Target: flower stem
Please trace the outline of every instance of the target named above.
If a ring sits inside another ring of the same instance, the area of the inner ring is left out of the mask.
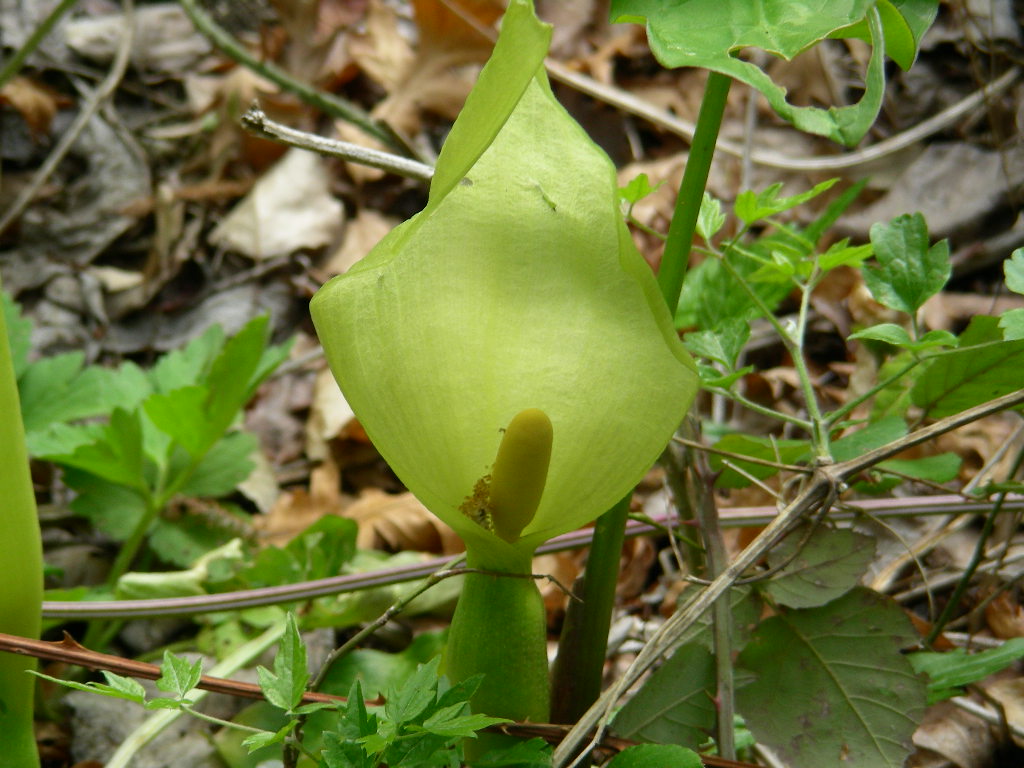
[[[9,345],[4,313],[0,311],[0,447],[0,523],[3,531],[0,546],[0,631],[34,639],[39,637],[41,622],[42,588],[42,565],[41,542],[12,356]],[[25,671],[35,669],[35,659],[0,652],[0,753],[5,764],[28,767],[39,766],[39,758],[33,731],[33,699],[35,680]]]
[[[541,724],[549,721],[549,684],[546,645],[546,612],[539,590],[530,575],[531,558],[527,556],[516,572],[507,574],[470,572],[466,574],[462,592],[451,623],[443,669],[454,684],[481,673],[485,677],[470,701],[474,712]],[[476,740],[466,740],[467,757],[478,756],[495,745],[487,734]],[[486,568],[486,564],[478,562],[470,551],[468,561],[470,568]]]

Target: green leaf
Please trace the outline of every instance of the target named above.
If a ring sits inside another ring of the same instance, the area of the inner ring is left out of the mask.
[[[884,342],[898,347],[905,348],[914,342],[903,327],[893,323],[882,323],[850,334],[849,339],[864,339]]]
[[[476,732],[486,727],[500,723],[513,722],[505,718],[497,718],[479,714],[465,714],[467,707],[467,703],[463,702],[437,710],[422,722],[423,730],[439,735],[450,737],[466,738],[475,737]]]
[[[769,595],[779,604],[792,608],[811,608],[824,605],[841,596],[857,585],[873,559],[875,548],[875,539],[846,529],[830,529],[820,524],[812,530],[805,525],[792,532],[768,553],[769,568],[782,567],[764,586]]]
[[[401,653],[391,654],[372,649],[359,649],[335,662],[328,671],[321,690],[344,695],[356,681],[361,680],[365,697],[373,698],[392,688],[399,686],[405,680],[410,678],[418,667],[441,653],[445,644],[445,636],[441,633],[425,633],[420,635]]]
[[[0,290],[0,306],[7,331],[7,339],[10,349],[14,374],[16,380],[20,378],[28,364],[28,354],[31,347],[32,322],[27,318],[22,317],[19,305],[4,291]]]
[[[701,768],[704,764],[697,753],[677,745],[667,744],[643,744],[629,747],[618,754],[607,764],[608,768]]]
[[[180,699],[197,686],[202,675],[202,660],[198,659],[193,662],[165,650],[161,667],[161,676],[156,682],[157,689],[174,694]]]
[[[924,302],[943,288],[951,274],[948,242],[944,240],[930,247],[927,226],[921,213],[901,215],[888,224],[878,222],[871,227],[870,238],[878,263],[878,267],[864,266],[863,273],[865,283],[875,299],[885,306],[914,315]]]
[[[613,22],[647,22],[648,40],[655,57],[666,67],[704,67],[735,78],[761,91],[775,111],[802,131],[825,136],[851,147],[864,136],[879,112],[885,84],[883,64],[886,34],[883,17],[873,11],[875,0],[791,0],[769,3],[752,3],[748,0],[693,0],[668,4],[661,0],[612,0],[610,17]],[[873,48],[865,77],[865,93],[856,105],[824,108],[795,107],[786,101],[786,91],[757,66],[738,57],[738,51],[755,46],[788,61],[826,38],[852,27],[860,37],[860,29],[852,26],[866,19],[867,34]]]
[[[1018,248],[1011,253],[1011,257],[1003,263],[1005,278],[1007,288],[1019,294],[1024,294],[1024,248]]]
[[[729,370],[735,369],[739,356],[750,337],[750,326],[746,320],[735,318],[722,322],[716,331],[701,331],[689,333],[684,336],[684,343],[689,351],[696,356],[705,357],[720,363]]]
[[[185,483],[178,488],[178,493],[190,496],[214,498],[229,495],[250,476],[254,465],[251,456],[259,447],[257,436],[247,432],[237,431],[229,433],[213,445],[192,470]]]
[[[681,646],[645,683],[641,689],[620,709],[613,722],[613,730],[621,736],[644,741],[696,746],[706,741],[707,733],[715,724],[715,710],[712,697],[715,685],[714,658],[704,646],[694,643]]]
[[[866,259],[871,257],[874,248],[869,244],[854,246],[849,246],[846,238],[831,245],[826,252],[818,256],[818,266],[824,273],[841,266],[860,267]]]
[[[169,436],[186,450],[195,459],[199,459],[219,436],[213,426],[205,417],[205,407],[209,394],[206,388],[201,386],[188,386],[165,393],[154,393],[142,404],[146,414],[155,426]]]
[[[535,738],[524,742],[517,742],[507,748],[492,750],[486,753],[480,758],[473,761],[473,768],[551,768],[551,747],[543,739]]]
[[[714,444],[716,449],[735,454],[786,464],[794,464],[806,458],[809,450],[809,443],[804,440],[782,439],[772,440],[744,435],[733,434],[726,436]],[[763,480],[775,475],[779,470],[773,467],[746,462],[736,459],[710,454],[709,461],[712,471],[722,471],[715,483],[718,488],[741,488],[751,486],[751,481],[741,473],[724,465],[726,461],[758,479]]]
[[[174,350],[160,357],[148,374],[155,390],[165,394],[180,388],[197,385],[203,380],[212,361],[224,344],[224,333],[220,325],[212,325],[200,336],[192,340],[184,349]]]
[[[275,732],[268,732],[252,734],[244,738],[241,742],[243,746],[247,748],[250,754],[257,750],[276,743],[282,743],[288,735],[298,724],[298,720],[291,720],[284,726]]]
[[[91,682],[85,684],[64,680],[31,670],[31,674],[62,686],[108,697],[122,699],[141,704],[145,704],[145,690],[139,682],[131,678],[121,676],[108,671],[101,671],[107,683]]]
[[[739,194],[735,202],[734,211],[738,218],[748,226],[758,221],[798,206],[821,194],[838,182],[838,177],[818,184],[809,191],[781,199],[778,195],[784,185],[780,182],[771,185],[759,193],[747,190]]]
[[[696,225],[696,233],[709,244],[715,235],[725,224],[726,216],[722,210],[721,202],[705,191],[703,195]]]
[[[619,195],[622,201],[627,204],[629,209],[638,202],[651,194],[665,184],[664,180],[652,187],[646,173],[641,173],[628,182],[625,186],[619,188]]]
[[[68,486],[76,491],[78,495],[71,503],[71,509],[77,514],[91,521],[96,528],[116,540],[123,541],[129,537],[140,519],[146,514],[147,506],[145,500],[138,491],[120,484],[105,480],[90,473],[71,468],[64,471],[64,481]]]
[[[905,71],[911,67],[916,58],[921,39],[934,20],[938,9],[938,0],[878,0],[877,7],[879,11],[884,32],[886,54],[891,58]],[[867,23],[862,22],[840,31],[840,36],[847,38],[858,38],[870,43],[871,39]]]
[[[926,686],[900,651],[918,639],[904,614],[894,603],[860,586],[823,607],[799,611],[787,611],[763,622],[737,660],[740,665],[758,675],[755,681],[737,691],[737,707],[758,740],[772,747],[783,761],[797,768],[833,765],[898,768],[912,749],[911,737],[923,713]]]
[[[294,615],[290,612],[287,616],[286,629],[274,661],[273,673],[261,666],[256,669],[260,687],[268,701],[279,708],[290,712],[298,706],[305,691],[309,677],[305,647],[299,635]]]
[[[402,684],[391,689],[387,696],[385,712],[389,718],[398,723],[412,722],[432,704],[436,698],[440,657],[437,657],[422,665],[406,680]]]
[[[1001,647],[969,654],[965,649],[957,648],[947,652],[917,652],[908,656],[915,671],[929,676],[928,705],[963,693],[963,686],[979,682],[1009,666],[1024,657],[1024,638],[1014,638],[1006,641]]]
[[[885,417],[832,442],[831,449],[833,458],[839,462],[850,460],[901,438],[907,434],[907,427],[904,421],[898,417]]]
[[[838,220],[855,201],[867,184],[869,178],[865,177],[842,191],[839,195],[829,202],[825,208],[805,230],[804,234],[813,244],[817,245],[825,233],[829,231]],[[836,244],[845,247],[847,240],[843,239]]]
[[[1001,336],[998,318],[976,315],[961,336],[960,347],[932,359],[911,390],[911,399],[914,405],[920,407],[928,418],[936,419],[951,415],[1017,390],[1021,387],[1021,371],[1024,364],[1024,340],[998,341]]]
[[[999,326],[1003,332],[1003,336],[1005,340],[1019,340],[1024,339],[1024,309],[1019,308],[1009,310],[1000,315]]]
[[[144,493],[149,491],[143,467],[142,427],[138,412],[129,412],[117,407],[111,415],[110,423],[103,428],[97,441],[80,445],[70,454],[47,455],[43,457],[63,465],[85,471],[105,480],[134,489]]]

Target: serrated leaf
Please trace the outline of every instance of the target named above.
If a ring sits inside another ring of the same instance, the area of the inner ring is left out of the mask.
[[[913,405],[920,407],[928,418],[936,419],[951,415],[1017,390],[1021,387],[1021,371],[1024,364],[1024,340],[998,341],[1001,336],[998,318],[976,315],[961,336],[960,348],[933,357],[910,391]]]
[[[145,690],[139,682],[131,678],[121,676],[104,670],[102,673],[107,683],[91,682],[83,684],[72,681],[64,680],[31,670],[30,673],[34,675],[65,687],[88,692],[112,698],[119,698],[141,704],[145,704]]]
[[[404,723],[412,721],[434,703],[437,694],[438,672],[440,657],[437,657],[422,665],[402,684],[391,689],[385,705],[385,712],[389,718],[398,723]]]
[[[697,746],[705,740],[715,721],[715,710],[712,698],[715,684],[714,660],[712,654],[700,644],[693,643],[681,646],[644,684],[616,715],[612,727],[615,732],[624,737],[645,741]]]
[[[7,331],[7,339],[10,349],[14,374],[16,380],[20,378],[28,364],[28,355],[31,345],[31,337],[33,326],[32,321],[21,315],[20,306],[4,291],[0,290],[0,305]]]
[[[276,732],[267,732],[252,734],[244,738],[241,742],[243,746],[247,748],[250,754],[257,750],[273,744],[283,742],[289,733],[294,729],[298,722],[297,720],[293,720]]]
[[[155,426],[173,439],[180,445],[195,459],[201,457],[219,435],[215,433],[210,422],[206,419],[205,408],[209,393],[205,387],[194,385],[173,390],[167,393],[157,393],[150,396],[143,405],[146,414]]]
[[[200,658],[193,662],[165,650],[161,667],[161,676],[156,682],[157,689],[174,694],[180,699],[197,686],[202,675],[202,662]]]
[[[737,707],[758,740],[772,747],[783,761],[795,768],[818,768],[829,765],[871,768],[898,768],[912,749],[911,737],[923,713],[926,686],[900,651],[918,639],[903,612],[891,601],[859,586],[839,599],[819,608],[786,612],[764,621],[740,656],[737,663],[758,675],[755,681],[737,690]]]
[[[874,251],[870,243],[856,246],[848,246],[848,240],[844,239],[832,245],[822,254],[818,256],[818,265],[821,270],[826,272],[841,266],[860,267],[866,259],[870,258]]]
[[[653,187],[650,184],[649,178],[646,173],[641,173],[632,179],[624,186],[618,189],[620,197],[630,208],[638,202],[651,194],[661,187],[666,182],[662,181]]]
[[[748,226],[756,222],[801,205],[828,190],[837,182],[838,177],[818,184],[810,190],[788,197],[778,197],[783,186],[781,182],[771,185],[762,191],[756,193],[750,189],[739,194],[734,205],[734,211],[737,217]]]
[[[1012,252],[1010,258],[1003,263],[1006,287],[1018,294],[1024,294],[1024,248],[1018,248]]]
[[[696,225],[696,231],[706,242],[710,243],[712,239],[725,224],[726,216],[722,210],[721,202],[706,191],[704,191]]]
[[[146,493],[149,489],[143,469],[142,428],[138,412],[128,412],[117,407],[111,415],[110,423],[103,428],[95,442],[79,445],[72,454],[46,455],[48,459],[66,466],[83,470],[105,480]]]
[[[68,467],[64,472],[64,482],[78,494],[71,502],[71,510],[91,521],[96,528],[116,540],[122,541],[128,538],[147,509],[146,502],[139,492],[131,488],[98,477],[90,473]]]
[[[219,497],[229,495],[250,476],[254,465],[251,456],[259,447],[258,439],[251,432],[237,431],[227,434],[214,444],[191,471],[185,483],[179,487],[178,492],[183,495],[201,497]]]
[[[696,752],[677,745],[669,744],[645,744],[631,746],[619,753],[607,764],[608,768],[701,768],[704,764],[701,758]]]
[[[730,370],[735,368],[738,358],[750,336],[750,326],[746,320],[735,318],[723,322],[716,331],[700,331],[689,333],[684,336],[684,344],[692,354],[710,359],[720,363]]]
[[[647,22],[649,44],[656,58],[666,67],[694,66],[707,68],[736,78],[761,91],[777,113],[801,130],[822,135],[851,146],[860,140],[874,121],[880,108],[885,82],[883,65],[886,33],[882,17],[874,12],[875,0],[791,0],[773,3],[752,3],[747,0],[690,0],[678,3],[666,3],[661,0],[613,0],[610,15],[612,21]],[[823,40],[849,28],[861,33],[854,25],[865,19],[873,51],[865,75],[865,94],[857,104],[823,109],[793,106],[786,101],[786,90],[775,84],[761,68],[735,55],[739,50],[756,47],[788,60]]]
[[[829,529],[821,524],[812,531],[805,524],[792,532],[769,552],[768,561],[770,568],[782,568],[763,585],[767,592],[779,604],[792,608],[811,608],[821,606],[841,596],[857,585],[873,559],[875,548],[874,539],[847,529]]]
[[[148,374],[155,390],[165,394],[180,388],[200,384],[212,361],[224,344],[224,330],[218,325],[212,325],[202,335],[192,340],[183,349],[171,351],[160,357]]]
[[[261,690],[270,703],[286,711],[292,711],[300,702],[305,691],[309,677],[305,647],[299,635],[294,615],[289,612],[286,622],[286,628],[274,660],[274,671],[272,672],[261,666],[256,669]]]
[[[956,648],[948,652],[918,652],[907,656],[915,670],[928,676],[928,705],[963,693],[963,686],[979,682],[1009,666],[1024,657],[1024,637],[1008,639],[1001,647],[968,654],[965,649]]]
[[[1004,339],[1008,341],[1024,339],[1024,309],[1020,308],[1008,310],[1000,316],[999,326],[1003,333]]]
[[[878,263],[878,267],[864,266],[863,273],[865,283],[874,298],[883,305],[913,315],[932,296],[944,287],[951,274],[948,242],[944,240],[930,247],[927,226],[921,213],[901,215],[887,224],[878,222],[870,228],[870,238]]]
[[[467,709],[464,702],[445,707],[436,711],[423,721],[422,728],[427,731],[441,736],[466,738],[475,737],[476,732],[488,726],[505,722],[513,722],[505,718],[499,718],[478,714],[461,714]]]

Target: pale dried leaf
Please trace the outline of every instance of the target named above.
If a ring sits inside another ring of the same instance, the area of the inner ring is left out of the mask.
[[[347,429],[354,423],[355,415],[342,394],[329,369],[325,368],[318,372],[314,385],[309,418],[306,425],[306,455],[312,460],[324,460],[331,454],[327,443],[336,438],[345,436]]]
[[[927,710],[924,720],[913,736],[913,743],[918,748],[943,757],[958,768],[984,768],[989,765],[995,748],[995,743],[988,725],[979,719],[964,712],[948,702],[941,702]],[[914,757],[910,765],[925,765]]]
[[[261,532],[261,540],[268,544],[282,546],[325,515],[331,514],[340,515],[345,505],[340,490],[340,473],[337,465],[330,461],[325,461],[310,472],[310,490],[295,489],[282,492],[267,514],[254,518],[254,527]]]
[[[0,87],[0,104],[9,104],[20,114],[34,137],[41,137],[49,134],[51,125],[58,108],[60,99],[53,90],[26,77],[16,76]]]
[[[462,551],[463,545],[457,534],[432,514],[410,493],[388,494],[376,489],[368,489],[351,505],[345,510],[345,516],[356,521],[358,526],[357,546],[364,549],[381,549],[389,551],[415,551],[436,552],[448,555]]]
[[[329,185],[330,180],[324,159],[303,150],[292,149],[268,172],[259,180],[249,194],[223,219],[210,236],[212,242],[258,260],[289,254],[301,249],[314,249],[331,245],[340,237],[344,212],[342,204],[330,194]]]
[[[346,272],[357,262],[370,252],[372,248],[400,222],[397,218],[388,216],[371,209],[362,209],[346,223],[342,243],[326,261],[321,269],[324,282],[328,278]]]

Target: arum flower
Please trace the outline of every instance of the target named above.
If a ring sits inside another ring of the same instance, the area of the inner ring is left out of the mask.
[[[498,42],[440,154],[425,210],[392,231],[362,262],[321,288],[310,308],[330,366],[346,398],[383,457],[414,495],[465,539],[470,567],[528,575],[532,553],[545,540],[590,522],[624,496],[654,462],[688,409],[698,385],[695,367],[679,341],[650,270],[634,246],[621,217],[613,164],[554,99],[543,70],[551,29],[537,21],[528,0],[512,0]],[[537,589],[523,579],[499,579],[498,592],[472,597],[469,578],[451,630],[450,667],[488,641],[461,628],[466,604],[497,603],[494,641],[507,656],[511,604],[528,603],[533,646],[538,620],[543,651],[543,606],[522,591]],[[506,715],[543,719],[546,708]],[[477,616],[471,632],[486,630]],[[508,695],[496,695],[491,702],[505,704]]]

